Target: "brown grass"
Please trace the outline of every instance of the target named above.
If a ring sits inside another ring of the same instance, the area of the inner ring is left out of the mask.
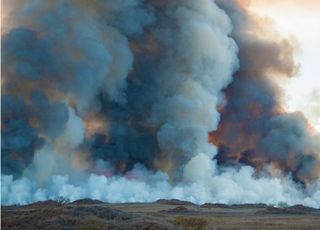
[[[105,229],[105,230],[109,229],[108,224],[103,222],[103,220],[102,220],[97,217],[93,215],[91,215],[87,217],[82,221],[80,223],[79,229],[82,230],[96,230]]]
[[[201,230],[206,228],[208,224],[208,222],[206,218],[200,217],[191,217],[179,216],[175,218],[174,219],[173,221],[174,225],[184,228],[182,229],[188,229]]]
[[[243,205],[239,206],[211,205],[199,206],[193,205],[177,205],[158,203],[111,204],[98,203],[89,201],[85,202],[82,201],[59,206],[55,203],[49,202],[39,203],[26,206],[16,206],[2,207],[1,218],[1,229],[22,229],[26,230],[41,229],[68,229],[72,230],[81,229],[85,230],[106,229],[159,230],[178,229],[176,230],[193,229],[197,230],[204,229],[215,229],[219,230],[230,229],[259,229],[263,230],[276,229],[289,229],[293,230],[308,229],[319,229],[320,223],[320,210],[299,206],[284,208],[273,208],[263,205]]]

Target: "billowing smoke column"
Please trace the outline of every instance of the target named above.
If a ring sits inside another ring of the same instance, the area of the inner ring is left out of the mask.
[[[318,179],[320,174],[320,135],[312,132],[306,119],[299,113],[286,113],[281,107],[281,90],[275,80],[280,78],[291,77],[296,73],[298,68],[293,59],[293,46],[292,41],[279,37],[276,32],[272,30],[269,23],[262,23],[262,19],[248,13],[240,5],[230,1],[219,1],[219,5],[229,13],[235,27],[232,35],[239,46],[240,69],[235,75],[232,83],[226,91],[227,105],[221,110],[222,116],[218,131],[210,135],[212,142],[219,146],[220,151],[217,157],[219,162],[224,163],[240,162],[258,167],[262,167],[266,162],[272,164],[277,168],[291,173],[295,179],[306,184]]]
[[[60,196],[73,200],[87,197],[112,202],[153,201],[160,198],[175,198],[200,203],[208,202],[241,203],[263,202],[273,204],[283,201],[293,204],[299,203],[316,207],[320,207],[319,154],[319,138],[310,133],[306,120],[300,114],[285,114],[279,106],[279,89],[270,79],[279,75],[292,75],[296,69],[292,56],[292,47],[288,41],[262,39],[263,28],[237,2],[178,0],[79,1],[4,0],[6,10],[2,40],[2,127],[1,198],[3,204],[24,204],[40,200],[55,199]],[[222,106],[222,123],[217,109]]]

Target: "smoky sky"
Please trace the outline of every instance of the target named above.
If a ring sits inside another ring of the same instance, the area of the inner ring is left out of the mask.
[[[280,37],[266,21],[251,13],[237,1],[184,0],[164,1],[153,0],[111,1],[64,1],[15,0],[3,2],[8,11],[5,19],[6,29],[2,34],[1,148],[2,152],[1,174],[12,176],[11,184],[26,177],[40,187],[47,187],[56,175],[67,175],[79,184],[84,175],[94,174],[118,176],[122,178],[132,177],[130,172],[138,170],[146,178],[154,178],[143,171],[167,173],[171,183],[192,182],[207,180],[211,175],[229,165],[231,174],[242,165],[250,165],[257,173],[266,166],[273,165],[285,175],[292,175],[296,181],[311,185],[319,177],[320,169],[319,157],[320,147],[319,136],[312,134],[307,119],[300,113],[286,113],[281,104],[282,91],[275,80],[279,78],[291,78],[297,73],[299,66],[294,60],[294,44],[290,39]]]
[[[239,5],[235,8],[235,4],[222,2],[218,3],[231,15],[235,28],[232,35],[239,46],[240,68],[235,75],[233,81],[225,91],[227,103],[221,112],[221,120],[218,131],[213,134],[220,146],[221,150],[217,157],[222,162],[230,160],[260,166],[266,162],[273,162],[282,169],[293,174],[299,180],[306,182],[317,179],[319,171],[319,157],[320,143],[319,135],[313,135],[306,119],[301,113],[286,113],[282,108],[281,101],[282,93],[281,89],[275,82],[276,78],[289,78],[295,75],[299,66],[294,60],[294,43],[277,35],[270,37],[262,37],[253,31],[262,30],[271,25],[261,25],[262,21],[258,16],[252,15]]]

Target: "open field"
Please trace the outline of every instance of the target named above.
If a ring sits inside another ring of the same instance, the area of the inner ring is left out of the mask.
[[[219,204],[206,204],[201,206],[186,202],[175,200],[160,200],[154,203],[141,203],[111,204],[86,199],[64,204],[52,201],[40,202],[34,204],[23,206],[10,206],[2,207],[1,218],[1,229],[81,229],[85,230],[98,229],[168,229],[320,229],[320,210],[309,208],[302,206],[296,206],[285,208],[276,208],[263,205],[234,205],[230,206]]]

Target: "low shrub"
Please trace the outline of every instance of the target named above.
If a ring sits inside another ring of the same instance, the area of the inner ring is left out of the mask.
[[[61,205],[59,206],[70,203],[70,200],[69,199],[62,196],[58,196],[60,197],[57,197],[55,201],[59,204],[57,205]]]
[[[280,208],[287,208],[290,206],[285,202],[279,202],[277,206]]]

